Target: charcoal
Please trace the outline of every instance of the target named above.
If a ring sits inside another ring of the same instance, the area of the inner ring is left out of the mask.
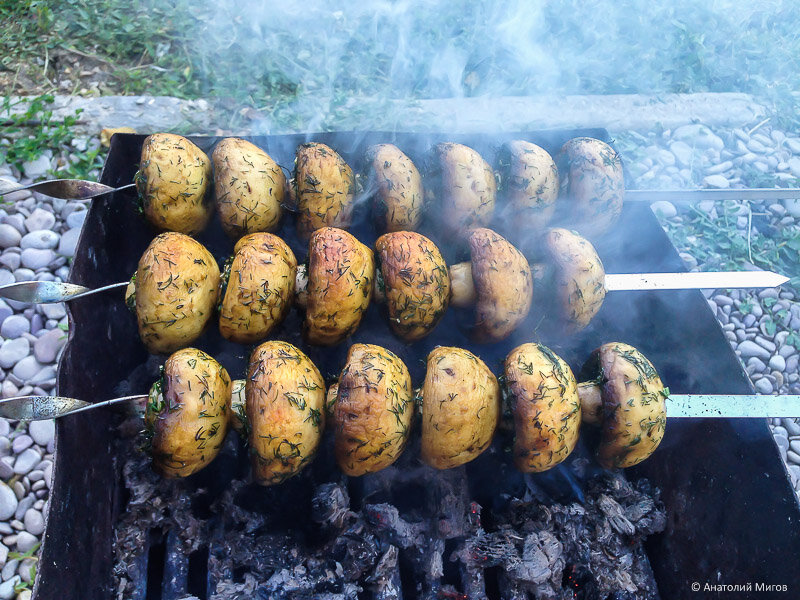
[[[193,556],[207,557],[200,588],[212,590],[208,598],[193,590],[199,600],[258,599],[294,600],[317,599],[427,600],[488,598],[561,600],[572,599],[655,599],[659,597],[642,543],[648,535],[664,530],[667,521],[658,491],[645,480],[630,482],[623,475],[581,465],[557,467],[565,471],[544,477],[517,474],[504,464],[494,474],[479,465],[439,472],[404,456],[398,465],[360,479],[348,480],[330,468],[313,466],[279,486],[263,487],[234,475],[243,448],[231,440],[208,469],[185,480],[165,480],[151,470],[147,456],[133,447],[140,441],[120,438],[121,456],[129,456],[121,467],[122,481],[129,495],[116,523],[114,584],[117,598],[147,598],[143,591],[160,585],[165,598],[190,598],[193,594],[174,595],[175,586],[190,585]],[[153,560],[164,560],[164,582],[153,582]],[[487,495],[485,485],[472,483],[496,475],[497,486]],[[158,544],[167,549],[158,554],[151,549]]]

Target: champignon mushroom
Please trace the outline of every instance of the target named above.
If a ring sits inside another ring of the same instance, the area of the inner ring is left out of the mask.
[[[574,333],[585,328],[601,308],[606,292],[604,267],[592,244],[577,234],[561,228],[555,228],[548,231],[543,240],[543,245],[547,258],[547,285],[550,289],[550,299],[557,316],[569,333]]]
[[[149,436],[154,469],[166,478],[186,477],[200,470],[215,458],[224,442],[227,431],[231,398],[231,380],[226,370],[214,359],[202,351],[192,348],[186,348],[173,353],[165,362],[162,378],[152,386],[145,410],[145,424]]]
[[[313,458],[320,442],[324,425],[325,384],[319,370],[307,356],[292,344],[280,341],[268,341],[257,347],[251,355],[246,386],[246,410],[254,480],[263,485],[273,485],[282,482],[301,471]]]
[[[281,238],[269,233],[254,233],[241,238],[236,245],[233,260],[222,279],[224,290],[220,306],[219,323],[220,334],[227,339],[239,343],[255,343],[265,339],[272,329],[284,319],[293,303],[297,262],[290,248]]]
[[[194,236],[204,230],[213,212],[213,206],[206,193],[212,177],[211,161],[202,150],[185,137],[173,134],[159,133],[149,136],[144,140],[139,169],[134,178],[145,216],[150,223],[159,230],[174,231]]]
[[[354,344],[349,351],[346,365],[341,373],[335,395],[330,402],[334,432],[334,443],[336,460],[343,472],[351,476],[358,476],[380,470],[392,464],[402,452],[407,441],[414,409],[411,381],[407,367],[395,354],[382,347],[368,344]]]
[[[368,189],[373,195],[373,217],[382,229],[389,232],[408,230],[415,231],[421,221],[424,198],[424,193],[421,176],[413,162],[398,148],[391,144],[378,144],[367,149],[366,158],[368,165]]]
[[[286,179],[280,166],[264,151],[248,141],[237,138],[226,138],[219,142],[212,153],[216,204],[222,226],[226,234],[235,239],[250,233],[272,231],[278,226],[282,213],[282,205],[287,186]]]
[[[650,456],[661,442],[666,426],[666,400],[668,393],[651,362],[635,348],[627,344],[615,342],[606,344],[595,350],[580,372],[580,378],[588,381],[578,384],[578,392],[581,400],[583,420],[588,423],[599,423],[601,427],[601,440],[597,453],[598,463],[607,468],[635,466]]]
[[[238,379],[232,381],[231,388],[231,409],[229,413],[229,424],[236,432],[245,437],[248,429],[246,410],[246,379]]]
[[[421,339],[433,330],[447,309],[450,293],[450,282],[446,265],[436,245],[426,237],[414,232],[395,232],[382,235],[375,243],[378,270],[376,274],[376,286],[381,299],[385,301],[388,309],[390,326],[395,333],[404,340],[411,342]]]
[[[318,345],[333,345],[340,342],[356,330],[372,296],[375,269],[372,251],[347,232],[333,227],[326,227],[313,232],[309,244],[309,261],[307,270],[298,268],[296,300],[300,303],[305,302],[306,314],[304,325],[304,335],[308,343]]]
[[[430,180],[433,184],[430,190],[438,205],[436,214],[443,228],[450,233],[459,235],[474,227],[482,227],[488,225],[494,211],[496,196],[496,182],[494,173],[490,165],[473,149],[463,145],[454,143],[441,143],[433,148],[426,181]]]
[[[352,169],[337,152],[324,144],[318,143],[307,143],[298,147],[295,161],[294,176],[290,183],[290,193],[297,210],[297,231],[301,238],[307,239],[314,231],[327,226],[347,228],[350,224],[356,187],[356,182]]]
[[[148,351],[155,354],[172,352],[191,343],[200,336],[213,313],[218,298],[220,274],[218,266],[212,255],[199,243],[187,235],[168,231],[154,238],[139,261],[134,281],[135,293],[134,300],[140,336]]]
[[[556,158],[559,174],[561,178],[561,196],[558,220],[569,227],[590,238],[602,235],[615,224],[621,213],[625,190],[624,177],[621,158],[611,146],[597,139],[585,137],[578,137],[570,140],[563,145]]]
[[[501,194],[505,201],[502,211],[502,219],[515,241],[528,236],[533,232],[541,231],[554,216],[559,189],[559,179],[556,164],[548,152],[539,146],[523,140],[514,140],[504,145],[498,155],[498,168],[501,184]]]
[[[581,405],[575,378],[569,366],[548,348],[540,344],[526,343],[511,351],[505,361],[505,387],[514,419],[516,433],[513,452],[515,465],[521,472],[540,472],[550,469],[565,460],[574,449],[578,439],[581,420]]]
[[[476,321],[474,334],[477,341],[484,342],[498,341],[508,336],[526,317],[530,309],[533,293],[533,284],[530,266],[524,256],[511,244],[495,232],[484,228],[476,228],[469,231],[468,240],[471,251],[471,262],[450,266],[451,305],[463,307],[476,303]]]
[[[483,361],[467,350],[449,347],[437,347],[428,355],[426,375],[422,392],[422,425],[421,456],[423,461],[439,470],[456,467],[472,460],[489,447],[498,423],[500,411],[500,389],[496,378]]]

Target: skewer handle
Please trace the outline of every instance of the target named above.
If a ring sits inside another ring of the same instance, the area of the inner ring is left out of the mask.
[[[93,289],[78,285],[69,283],[46,281],[26,281],[0,286],[0,297],[22,302],[40,304],[64,302],[108,290],[127,286],[129,282],[121,282]]]
[[[145,400],[148,396],[134,395],[93,403],[68,397],[54,396],[29,396],[13,397],[0,401],[0,417],[16,420],[43,420],[60,417],[100,407],[136,400]]]

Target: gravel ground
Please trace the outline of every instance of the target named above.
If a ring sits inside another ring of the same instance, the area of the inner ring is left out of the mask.
[[[743,130],[713,131],[702,125],[690,125],[664,132],[625,132],[626,139],[633,139],[639,148],[624,157],[636,187],[743,187],[743,173],[758,170],[792,186],[800,175],[800,138],[763,126],[750,134]],[[30,581],[35,559],[18,557],[35,551],[43,532],[51,476],[54,422],[23,423],[0,421],[0,599],[30,597],[30,590],[14,591]],[[799,355],[789,334],[800,333],[800,304],[791,290],[736,291],[709,290],[705,293],[727,336],[760,394],[800,394]],[[0,212],[0,284],[37,279],[62,281],[67,279],[68,267],[86,212],[84,203],[55,200],[26,191],[7,196]],[[67,320],[64,305],[27,306],[0,300],[0,377],[2,396],[52,393],[55,383],[56,365],[66,339]],[[744,237],[749,226],[796,228],[800,225],[800,199],[775,203],[741,203],[736,210],[737,227]],[[772,423],[775,439],[787,464],[793,485],[800,491],[800,420],[775,418]],[[22,172],[0,163],[0,179],[24,182],[44,178],[57,160],[49,154],[24,166]],[[682,227],[688,218],[688,208],[659,201],[654,207],[667,229]],[[682,256],[690,269],[703,270],[709,263],[698,262],[688,247]],[[708,203],[700,207],[711,219],[718,217],[722,206]],[[79,151],[97,141],[79,138],[73,145]],[[752,214],[767,215],[754,226]]]

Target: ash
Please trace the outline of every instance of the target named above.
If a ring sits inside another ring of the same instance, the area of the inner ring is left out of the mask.
[[[206,471],[185,480],[164,480],[152,472],[146,455],[129,448],[116,455],[129,457],[121,467],[122,481],[130,496],[118,516],[115,537],[114,593],[116,598],[150,598],[149,590],[160,590],[159,598],[227,600],[240,599],[344,600],[370,598],[377,600],[502,598],[507,599],[657,599],[659,594],[642,543],[647,536],[664,530],[667,518],[657,490],[645,480],[630,482],[620,473],[599,471],[581,480],[574,501],[555,502],[546,478],[520,475],[507,465],[496,466],[503,453],[493,451],[470,466],[441,472],[420,465],[413,448],[408,450],[397,466],[355,480],[341,476],[322,451],[316,461],[303,473],[278,487],[263,488],[248,481],[244,448],[229,438],[225,452]],[[202,585],[192,588],[190,556],[203,556]],[[484,480],[487,470],[503,472],[496,488],[488,489]],[[570,479],[582,470],[577,460],[572,467],[561,467]],[[161,553],[152,551],[155,544],[166,548]]]

